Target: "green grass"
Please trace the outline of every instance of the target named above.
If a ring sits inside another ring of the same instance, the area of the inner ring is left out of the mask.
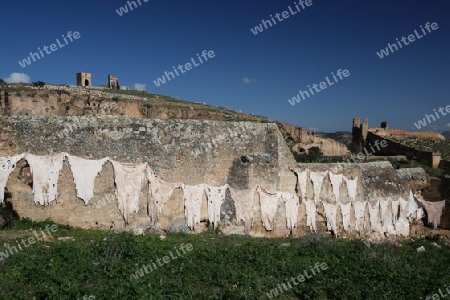
[[[128,90],[124,90],[106,89],[102,89],[98,91],[100,91],[116,94],[129,95],[143,97],[147,97],[147,98],[151,97],[151,95],[144,91]],[[94,90],[98,90],[96,89],[91,89]],[[86,88],[89,89],[91,88]]]
[[[151,99],[156,98],[157,95],[160,99],[170,102],[185,103],[189,103],[189,102],[179,99],[177,99],[167,96],[155,94],[151,94],[145,91],[129,90],[124,90],[106,89],[102,89],[99,91],[101,91],[114,94],[118,94],[126,96],[129,95],[134,96],[143,97]]]
[[[297,285],[291,284],[292,288],[280,295],[277,299],[415,299],[436,292],[450,283],[448,268],[450,261],[450,248],[443,243],[439,249],[426,240],[406,241],[399,247],[386,243],[367,246],[361,241],[332,239],[316,236],[293,239],[266,239],[237,236],[225,236],[214,230],[200,235],[170,234],[162,241],[158,235],[133,236],[127,233],[112,233],[104,231],[89,231],[61,226],[54,236],[74,236],[76,241],[69,242],[38,242],[0,262],[0,299],[81,299],[85,295],[92,295],[99,299],[268,299],[266,293],[280,284],[309,270],[317,262],[327,264],[328,269]],[[192,249],[163,265],[136,280],[130,276],[139,268],[167,255],[182,244],[192,244]],[[34,223],[24,220],[10,228],[8,233],[17,233],[17,228],[45,228],[46,222]],[[416,248],[423,245],[426,252],[417,252]],[[291,246],[283,248],[280,244],[288,242]],[[2,240],[0,251],[6,249]],[[10,243],[20,239],[15,237]]]
[[[31,88],[26,86],[16,85],[17,86],[12,86],[5,88],[5,91],[10,93],[11,92],[16,92],[17,95],[17,92],[22,92],[31,91],[35,91]]]

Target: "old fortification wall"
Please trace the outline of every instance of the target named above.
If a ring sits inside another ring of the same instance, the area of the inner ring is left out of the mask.
[[[0,117],[0,157],[15,155],[26,152],[38,155],[46,155],[63,152],[88,159],[98,159],[109,157],[116,161],[134,163],[147,162],[157,174],[168,180],[177,181],[190,185],[206,183],[212,186],[220,186],[227,184],[242,190],[259,184],[269,191],[295,192],[295,175],[287,167],[295,162],[276,125],[247,122],[224,122],[185,120],[151,120],[106,116],[97,118],[85,117]],[[66,160],[58,182],[59,199],[47,207],[34,205],[32,190],[32,179],[29,167],[25,160],[21,160],[12,174],[6,187],[7,195],[17,213],[22,217],[29,217],[35,220],[51,219],[57,222],[88,228],[97,228],[108,229],[112,226],[117,229],[125,228],[124,220],[117,210],[117,204],[114,200],[114,177],[112,165],[107,162],[95,182],[94,197],[87,207],[76,195],[73,176]],[[158,223],[159,227],[166,229],[178,227],[186,229],[183,200],[181,190],[177,188],[165,208],[165,213]],[[148,226],[150,222],[147,212],[147,190],[144,186],[140,194],[139,212],[132,217],[128,229]],[[271,233],[267,233],[259,222],[255,222],[251,235],[283,235],[289,232],[285,226],[279,226]],[[223,215],[233,216],[235,212],[229,198],[224,204]],[[201,220],[206,230],[207,210],[206,199],[203,199]],[[243,226],[236,226],[231,229],[235,233],[243,232]],[[112,200],[105,206],[105,198]]]
[[[377,150],[377,155],[385,155],[389,156],[396,155],[405,155],[410,158],[414,158],[422,163],[434,168],[438,167],[440,159],[440,155],[435,163],[433,152],[420,150],[414,148],[400,143],[391,139],[385,136],[380,136],[373,132],[369,132],[367,137],[367,141],[373,144],[376,140],[380,141],[384,139],[388,141],[387,147],[382,147],[378,152]]]
[[[389,128],[371,128],[368,130],[380,136],[385,137],[400,137],[415,138],[428,139],[441,140],[445,140],[444,136],[438,133],[431,131],[412,132],[404,131],[406,130],[395,128],[397,129]]]
[[[307,171],[311,180],[306,180],[306,193],[305,209],[307,201],[313,201],[316,197],[314,178],[321,174],[323,181],[320,186],[316,203],[318,232],[329,231],[326,227],[336,225],[338,236],[382,238],[385,234],[392,235],[403,235],[411,229],[409,225],[405,227],[406,222],[410,224],[421,219],[413,216],[406,206],[410,207],[420,205],[416,198],[411,195],[429,186],[429,178],[422,168],[395,170],[389,162],[372,162],[356,164],[297,164],[291,168],[298,174]],[[348,226],[346,231],[343,225],[347,222]],[[347,210],[348,216],[346,221],[344,216]],[[356,179],[356,185],[349,184]],[[392,211],[397,206],[397,214]],[[358,218],[358,209],[362,209]],[[299,175],[299,183],[297,188],[301,187]],[[342,174],[343,178],[337,178]]]
[[[255,236],[277,237],[291,234],[295,236],[332,231],[339,236],[381,236],[388,231],[372,224],[369,208],[375,201],[410,200],[410,189],[414,192],[428,186],[428,178],[423,169],[394,170],[389,163],[345,164],[296,164],[293,157],[276,125],[271,123],[198,121],[192,120],[150,120],[111,116],[97,117],[23,117],[0,117],[0,157],[15,155],[27,152],[37,155],[48,155],[62,152],[88,159],[99,159],[107,157],[119,162],[138,163],[147,162],[156,173],[166,179],[190,185],[206,184],[217,187],[227,184],[237,189],[248,189],[260,186],[269,192],[285,192],[302,195],[297,182],[297,173],[307,169],[305,197],[301,199],[298,206],[290,206],[281,200],[276,200],[276,204],[263,205],[257,191],[250,201],[253,218],[251,230],[246,233],[244,224],[236,221],[236,204],[228,191],[220,210],[222,224],[221,228],[225,233],[248,234]],[[58,199],[45,207],[34,203],[32,190],[33,180],[27,160],[20,160],[6,184],[6,197],[20,217],[28,217],[34,220],[50,219],[59,223],[88,228],[110,229],[152,228],[148,212],[148,187],[144,185],[140,192],[138,213],[132,213],[128,226],[119,212],[115,193],[113,166],[107,161],[95,182],[94,197],[87,205],[77,197],[72,173],[69,164],[65,160],[58,182]],[[153,228],[167,230],[188,230],[185,215],[185,205],[181,188],[177,188],[165,206],[161,217]],[[355,211],[351,209],[348,218],[344,218],[341,204],[364,203],[363,221],[359,218],[362,228],[356,229]],[[350,180],[356,180],[355,199],[351,197],[351,188],[346,181],[338,184],[339,200],[333,192],[331,176],[339,174]],[[208,204],[204,194],[201,206],[200,224],[195,231],[199,232],[208,228]],[[305,205],[316,198],[320,200],[316,204],[317,212],[313,213],[317,221],[317,227],[314,231],[307,222],[310,211]],[[267,212],[273,213],[273,226],[270,231],[262,220],[267,220]],[[401,231],[396,232],[394,226],[388,230],[391,235],[404,235],[405,224],[401,223]],[[295,228],[287,228],[287,215],[297,219]],[[317,187],[313,177],[320,176],[323,181],[316,197]],[[325,211],[323,203],[330,203],[334,217]],[[334,220],[337,227],[328,228],[330,220]],[[347,229],[343,225],[344,219],[349,221]],[[380,221],[384,214],[377,210]],[[406,217],[406,211],[402,209],[402,216]]]

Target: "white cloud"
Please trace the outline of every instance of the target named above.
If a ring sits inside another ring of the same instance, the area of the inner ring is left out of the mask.
[[[242,79],[242,82],[245,84],[253,84],[257,82],[257,81],[256,79],[252,79],[245,77]]]
[[[135,83],[134,85],[134,89],[140,91],[145,91],[147,90],[146,85],[147,84]]]
[[[4,78],[5,82],[10,83],[31,83],[31,79],[30,79],[29,75],[28,75],[24,73],[20,73],[14,72],[13,74],[12,72],[8,78]]]

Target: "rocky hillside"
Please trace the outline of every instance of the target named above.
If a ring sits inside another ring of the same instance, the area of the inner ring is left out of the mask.
[[[298,153],[306,153],[310,147],[319,147],[325,156],[341,156],[345,155],[349,153],[347,146],[333,139],[320,135],[313,131],[306,128],[295,126],[285,123],[281,122],[277,122],[279,128],[292,151]]]
[[[249,115],[231,110],[227,108],[208,105],[204,103],[193,103],[165,96],[135,91],[121,91],[105,89],[79,87],[64,85],[56,86],[47,84],[43,90],[22,85],[11,85],[0,93],[0,114],[7,115],[50,116],[100,115],[126,115],[130,117],[164,119],[189,119],[231,121],[271,121],[267,118]]]
[[[352,134],[351,132],[347,132],[341,131],[339,132],[329,133],[325,133],[317,132],[317,136],[318,135],[325,138],[329,138],[337,141],[338,142],[343,144],[346,145],[350,144],[352,141]]]
[[[89,88],[66,85],[47,85],[42,89],[21,84],[7,85],[4,90],[0,90],[0,115],[19,116],[71,116],[94,115],[123,115],[138,118],[165,119],[188,119],[226,121],[275,122],[266,117],[246,114],[223,107],[214,106],[198,102],[189,102],[165,96],[145,92],[116,90],[94,87]],[[343,155],[348,152],[346,146],[330,138],[318,136],[315,132],[302,127],[280,122],[277,123],[291,150],[301,153],[314,146],[320,147],[325,155]]]

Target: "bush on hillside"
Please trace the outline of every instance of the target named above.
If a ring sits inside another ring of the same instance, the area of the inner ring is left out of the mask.
[[[35,87],[43,87],[47,84],[45,82],[41,81],[36,81],[38,82],[34,82],[31,84]]]

